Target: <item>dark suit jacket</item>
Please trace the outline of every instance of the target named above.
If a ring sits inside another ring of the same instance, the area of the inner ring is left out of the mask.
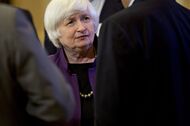
[[[61,75],[61,74],[48,58],[43,50],[32,26],[25,16],[23,11],[7,5],[0,4],[0,52],[1,56],[0,65],[0,126],[41,126],[54,123],[52,122],[57,122],[62,119],[64,120],[69,119],[72,114],[74,102],[73,101],[73,95],[70,87]]]
[[[102,22],[107,18],[113,14],[125,8],[123,6],[121,0],[105,0],[105,3],[104,4],[101,12],[99,21]]]
[[[97,126],[114,126],[118,125],[129,126],[190,126],[190,56],[190,11],[177,3],[173,0],[145,0],[144,2],[138,3],[129,8],[122,11],[109,18],[103,24],[100,33],[98,45],[97,70],[97,83],[95,100],[96,120]]]

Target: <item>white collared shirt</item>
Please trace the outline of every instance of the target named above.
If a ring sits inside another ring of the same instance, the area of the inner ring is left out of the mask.
[[[90,0],[90,1],[97,12],[98,15],[100,16],[101,11],[105,2],[105,0]]]
[[[99,16],[100,16],[101,11],[105,2],[105,0],[90,0],[90,1],[96,10]],[[99,36],[99,33],[102,23],[99,23],[97,30],[96,35]],[[133,4],[135,0],[131,0],[128,6],[129,7]]]
[[[131,0],[128,6],[129,7],[133,4],[135,0]]]

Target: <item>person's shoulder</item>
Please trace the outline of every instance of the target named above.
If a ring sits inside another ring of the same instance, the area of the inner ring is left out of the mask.
[[[28,16],[29,14],[30,16],[29,12],[25,11],[24,10],[14,6],[13,5],[3,4],[0,3],[0,10],[1,14],[0,12],[0,17],[4,17],[2,18],[1,19],[1,25],[5,27],[9,27],[10,24],[11,26],[13,22],[15,25],[15,21],[19,18],[23,18],[22,19],[26,17],[26,12]]]
[[[0,3],[0,10],[1,14],[0,12],[0,17],[4,17],[2,18],[1,19],[1,25],[2,23],[2,22],[7,20],[8,17],[9,19],[12,14],[13,16],[13,14],[16,10],[16,8],[10,5]]]
[[[158,14],[158,13],[162,13],[166,10],[164,10],[166,3],[164,3],[170,0],[145,0],[140,2],[139,2],[135,4],[130,7],[124,9],[114,14],[108,18],[105,22],[110,22],[118,24],[126,24],[130,23],[140,22]]]
[[[0,3],[0,10],[12,10],[16,8],[14,6],[2,3]]]
[[[2,3],[0,3],[0,13],[1,11],[0,15],[6,18],[7,17],[13,16],[17,14],[15,13],[24,13],[22,12],[28,13],[30,12],[25,12],[27,11],[26,10],[19,8],[13,5],[6,4]]]
[[[0,2],[0,15],[1,19],[0,24],[0,34],[4,39],[13,38],[13,36],[11,35],[15,35],[15,27],[16,11],[17,9],[14,7],[10,5],[5,4],[1,4]],[[13,34],[10,34],[11,33]]]

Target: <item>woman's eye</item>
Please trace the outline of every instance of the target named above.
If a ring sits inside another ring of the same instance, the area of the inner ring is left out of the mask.
[[[90,19],[90,17],[86,17],[83,19],[88,20]]]
[[[82,21],[89,22],[91,18],[89,16],[85,16],[82,18],[84,20]]]
[[[67,22],[67,25],[72,24],[74,22],[71,20]]]
[[[74,21],[73,20],[69,20],[66,22],[66,26],[73,26],[74,25]]]

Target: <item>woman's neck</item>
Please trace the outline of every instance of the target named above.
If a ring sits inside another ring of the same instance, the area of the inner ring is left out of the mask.
[[[95,59],[96,55],[94,47],[93,46],[87,50],[79,52],[69,52],[65,50],[65,53],[67,57],[69,63],[74,64],[78,64],[89,63],[93,63]]]

